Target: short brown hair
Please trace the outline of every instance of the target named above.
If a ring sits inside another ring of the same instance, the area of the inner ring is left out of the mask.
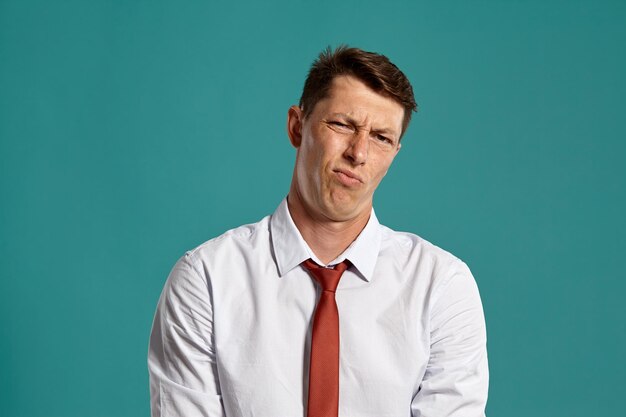
[[[387,96],[395,100],[404,107],[404,115],[401,135],[403,135],[410,122],[412,112],[417,110],[417,105],[415,101],[412,86],[404,73],[385,56],[380,54],[364,51],[360,49],[342,45],[333,50],[329,47],[322,51],[310,68],[303,90],[299,105],[302,109],[305,117],[311,114],[316,104],[321,100],[327,97],[334,78],[343,75],[354,76],[376,92],[382,95]]]

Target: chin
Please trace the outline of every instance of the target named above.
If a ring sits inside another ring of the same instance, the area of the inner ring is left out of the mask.
[[[346,204],[338,203],[326,207],[326,217],[334,221],[345,221],[353,219],[358,216],[361,211],[356,205],[352,204]]]

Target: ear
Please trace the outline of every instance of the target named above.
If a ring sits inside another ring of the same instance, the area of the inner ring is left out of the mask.
[[[288,112],[287,125],[287,132],[291,143],[297,150],[300,146],[302,139],[303,114],[302,109],[298,106],[294,105],[289,108]]]

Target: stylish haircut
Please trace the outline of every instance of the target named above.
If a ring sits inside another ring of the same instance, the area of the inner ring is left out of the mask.
[[[415,101],[412,87],[406,76],[386,56],[342,45],[333,50],[329,47],[322,51],[310,68],[303,90],[299,105],[302,109],[305,117],[309,116],[318,102],[327,97],[334,78],[344,75],[354,76],[380,95],[392,98],[404,107],[404,114],[401,137],[409,125],[412,113],[418,109]]]

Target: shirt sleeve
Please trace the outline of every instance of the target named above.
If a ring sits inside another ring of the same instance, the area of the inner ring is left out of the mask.
[[[430,356],[426,371],[418,391],[414,397],[411,405],[412,417],[484,417],[488,391],[488,367],[486,345],[486,331],[483,310],[477,286],[474,279],[466,265],[459,261],[460,266],[457,272],[453,274],[444,282],[436,293],[430,316]]]
[[[213,338],[213,313],[209,287],[207,281],[190,263],[190,255],[184,255],[173,268],[162,291],[154,318],[149,347],[148,362],[150,381],[151,413],[152,417],[225,417],[219,386]]]

